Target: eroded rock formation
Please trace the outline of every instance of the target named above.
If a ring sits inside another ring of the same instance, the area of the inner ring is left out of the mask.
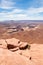
[[[23,42],[20,41],[20,40],[13,38],[11,39],[0,39],[0,57],[1,61],[0,59],[0,65],[30,65],[31,64],[29,59],[26,57],[22,55],[22,57],[20,53],[22,53],[20,49],[21,47],[22,50],[25,49],[26,45],[27,47],[27,43]]]

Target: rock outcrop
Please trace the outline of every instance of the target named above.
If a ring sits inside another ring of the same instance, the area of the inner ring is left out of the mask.
[[[22,53],[20,49],[21,48],[22,49],[23,48],[24,49],[27,45],[27,43],[23,42],[20,41],[20,40],[13,38],[11,39],[0,39],[0,65],[31,65],[30,60],[26,57],[20,54],[21,53]]]
[[[11,39],[6,39],[6,41],[8,49],[13,50],[11,51],[15,51],[19,49],[26,49],[28,47],[28,43],[24,42],[21,42],[20,40],[13,38]]]
[[[28,43],[24,42],[21,42],[20,40],[13,38],[11,39],[1,39],[0,42],[0,47],[8,49],[11,51],[15,51],[19,49],[22,50],[22,49],[26,49],[28,47]]]

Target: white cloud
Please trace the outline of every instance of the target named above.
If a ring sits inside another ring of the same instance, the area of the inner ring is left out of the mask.
[[[29,8],[27,12],[28,13],[35,14],[39,14],[37,13],[43,12],[43,7],[39,7],[41,8]]]
[[[0,8],[5,9],[9,9],[13,8],[13,5],[16,4],[8,0],[1,0],[0,7]]]
[[[40,13],[43,12],[43,7],[41,8],[30,8],[26,10],[16,9],[15,9],[10,12],[1,12],[0,15],[0,20],[43,20],[43,16],[40,16]]]

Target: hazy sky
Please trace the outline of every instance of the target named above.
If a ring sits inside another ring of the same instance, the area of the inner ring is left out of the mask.
[[[0,0],[0,21],[7,20],[43,20],[43,0]]]

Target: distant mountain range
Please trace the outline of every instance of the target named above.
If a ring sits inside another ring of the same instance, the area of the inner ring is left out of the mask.
[[[13,20],[8,20],[4,21],[0,21],[1,23],[5,22],[3,23],[22,23],[27,22],[25,23],[36,22],[43,22],[43,20],[15,20],[17,21]]]

